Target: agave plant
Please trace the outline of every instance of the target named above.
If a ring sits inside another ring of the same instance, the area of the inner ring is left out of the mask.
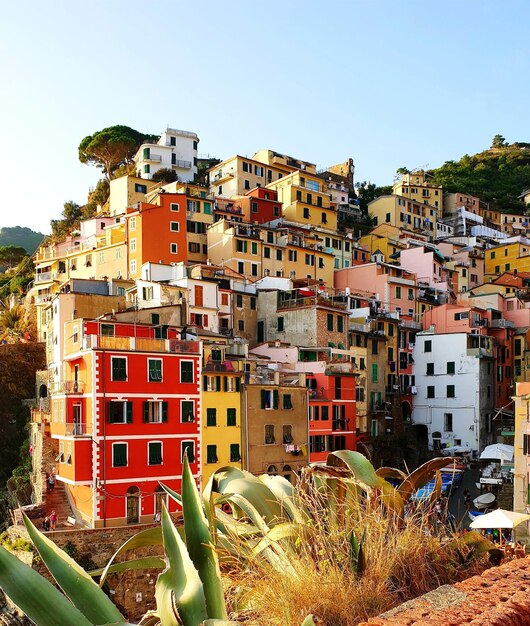
[[[146,626],[235,626],[236,622],[228,621],[217,554],[214,548],[210,527],[187,460],[184,459],[181,502],[184,520],[183,537],[173,522],[167,510],[163,508],[161,526],[140,532],[123,545],[100,574],[102,584],[109,572],[142,567],[165,567],[156,584],[157,609],[147,614],[140,623]],[[75,624],[80,626],[101,625],[125,626],[129,624],[101,588],[75,561],[43,534],[24,515],[24,522],[31,541],[63,593],[42,576],[20,561],[6,549],[0,547],[0,586],[9,598],[38,626],[54,626],[58,624]],[[161,543],[164,547],[165,559],[150,557],[114,564],[115,557],[128,549]],[[311,615],[303,621],[303,626],[315,626]]]

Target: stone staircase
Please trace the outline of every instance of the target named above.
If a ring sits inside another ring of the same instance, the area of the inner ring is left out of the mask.
[[[54,509],[58,517],[57,530],[68,528],[72,529],[72,525],[67,522],[67,517],[73,517],[73,513],[67,496],[64,483],[60,480],[56,480],[54,491],[46,491],[46,515],[50,515]]]

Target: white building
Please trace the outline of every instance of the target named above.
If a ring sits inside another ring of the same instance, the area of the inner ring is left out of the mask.
[[[198,144],[199,139],[196,133],[168,128],[162,134],[157,143],[146,143],[141,145],[134,158],[138,176],[145,179],[151,179],[154,173],[163,168],[173,170],[178,176],[179,181],[188,182],[193,181],[197,173]]]
[[[477,452],[493,441],[494,396],[495,392],[494,381],[495,365],[493,357],[493,339],[487,336],[463,333],[436,334],[428,331],[416,334],[416,342],[413,353],[416,390],[411,422],[418,428],[426,429],[429,448],[434,450],[455,445],[469,446],[472,450]]]

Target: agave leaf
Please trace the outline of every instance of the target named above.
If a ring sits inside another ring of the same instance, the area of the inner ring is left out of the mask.
[[[103,586],[109,570],[117,556],[126,551],[143,547],[149,547],[163,544],[161,528],[158,526],[141,531],[133,536],[123,544],[120,547],[113,555],[103,570],[99,585]]]
[[[160,482],[159,484],[170,497],[180,505],[182,505],[182,499],[181,495],[164,484]]]
[[[38,626],[57,626],[57,624],[74,624],[78,626],[92,626],[93,622],[85,617],[58,589],[31,568],[23,563],[15,556],[0,546],[0,586],[7,596],[26,614],[28,618]]]
[[[436,471],[441,469],[452,463],[456,460],[450,457],[444,458],[435,458],[425,463],[411,473],[401,484],[397,489],[404,501],[407,501],[415,491],[419,489],[429,482],[434,476]]]
[[[305,523],[308,518],[306,511],[297,506],[294,500],[294,493],[293,485],[286,479],[282,476],[272,476],[266,474],[259,476],[259,480],[265,484],[277,498],[281,505],[282,509],[282,514],[286,512],[291,520],[299,524]]]
[[[359,576],[362,576],[366,568],[366,558],[364,549],[364,545],[366,533],[366,528],[359,543],[353,530],[350,536],[351,563],[353,571]]]
[[[137,626],[160,626],[160,617],[156,611],[148,611],[141,619]]]
[[[218,619],[227,619],[221,576],[218,559],[215,550],[208,522],[205,516],[198,490],[189,466],[187,455],[184,459],[182,479],[182,502],[184,521],[184,528],[187,549],[203,583],[208,617]]]
[[[308,615],[304,620],[301,625],[302,626],[316,626],[313,617],[313,615]]]
[[[433,504],[440,499],[442,492],[443,484],[441,475],[440,471],[436,471],[435,478],[435,482],[432,494],[430,495],[429,502],[431,504]]]
[[[345,466],[350,469],[357,480],[369,487],[376,488],[382,492],[384,504],[401,515],[404,509],[404,501],[400,494],[385,480],[376,474],[375,470],[369,460],[363,455],[355,451],[345,450],[330,453],[327,458],[327,464],[331,466]]]
[[[277,523],[282,520],[282,508],[280,503],[277,498],[268,486],[267,486],[256,477],[251,475],[251,477],[237,478],[225,482],[223,490],[218,492],[223,494],[234,493],[241,495],[259,511],[261,517],[269,524]]]
[[[274,527],[268,532],[266,536],[259,540],[252,550],[251,555],[252,559],[257,556],[266,548],[284,539],[297,539],[309,533],[309,528],[306,526],[289,522],[285,522]],[[287,552],[294,554],[294,550],[291,549],[285,550],[285,546],[282,543],[282,548]]]
[[[228,620],[218,619],[207,619],[200,625],[203,626],[238,626],[238,622]]]
[[[125,561],[117,563],[115,563],[109,567],[101,568],[88,572],[90,576],[95,577],[100,576],[106,571],[106,575],[118,573],[124,571],[142,569],[154,569],[152,568],[162,569],[166,567],[166,562],[162,557],[152,556],[150,557],[144,557]]]
[[[92,579],[88,573],[75,562],[72,558],[59,548],[46,536],[36,529],[27,516],[23,514],[23,520],[29,536],[46,566],[60,587],[76,608],[89,620],[95,624],[101,624],[123,622],[123,617],[116,606]]]
[[[157,603],[157,610],[160,616],[162,626],[196,626],[207,618],[206,601],[202,582],[183,541],[172,522],[166,507],[163,505],[161,525],[165,551],[168,562],[168,567],[158,578],[156,585],[155,596]]]
[[[389,478],[393,478],[397,479],[401,482],[407,479],[407,475],[401,470],[396,468],[388,467],[381,467],[376,470],[376,474],[380,477],[385,479]]]

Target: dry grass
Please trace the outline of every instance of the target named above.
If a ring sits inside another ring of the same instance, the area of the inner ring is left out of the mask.
[[[262,558],[233,569],[227,576],[233,618],[251,626],[299,626],[310,612],[317,617],[319,626],[351,626],[429,591],[443,584],[452,583],[483,570],[487,564],[483,559],[465,565],[461,557],[469,551],[458,538],[432,528],[433,513],[416,509],[404,520],[390,513],[378,502],[367,500],[337,507],[330,512],[327,499],[313,494],[307,495],[298,492],[299,505],[308,508],[310,520],[307,538],[290,546],[296,554],[290,559],[295,570],[295,575],[277,571]],[[366,565],[362,575],[357,575],[353,564],[350,539],[353,532],[359,541],[365,532],[364,546]]]

